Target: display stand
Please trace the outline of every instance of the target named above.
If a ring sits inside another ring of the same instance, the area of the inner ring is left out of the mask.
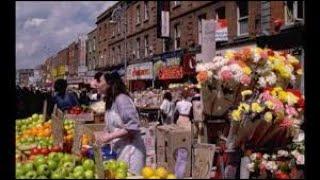
[[[46,121],[47,119],[47,100],[44,100],[43,111],[43,121]]]
[[[63,140],[64,134],[63,130],[64,130],[63,126],[63,122],[64,114],[61,110],[57,108],[57,105],[55,105],[53,111],[52,118],[53,138],[54,145],[60,146],[63,150]]]
[[[199,179],[209,179],[210,177],[210,173],[214,159],[214,158],[216,147],[214,144],[202,144],[196,143],[198,144],[194,144],[193,148],[192,165],[192,178]]]

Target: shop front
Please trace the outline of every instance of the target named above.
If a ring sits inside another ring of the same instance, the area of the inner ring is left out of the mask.
[[[148,62],[144,63],[132,64],[127,67],[127,72],[126,76],[128,81],[129,81],[129,90],[132,91],[140,90],[144,90],[147,88],[152,86],[153,77],[153,63],[151,62]]]

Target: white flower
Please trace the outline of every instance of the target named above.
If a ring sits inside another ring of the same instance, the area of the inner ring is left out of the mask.
[[[196,67],[196,72],[205,71],[206,71],[206,67],[204,63],[199,63],[201,64],[197,64]]]
[[[254,163],[249,163],[247,166],[247,167],[250,172],[254,172]]]
[[[258,154],[254,153],[250,155],[250,159],[253,161],[256,160],[257,156],[257,155]]]
[[[299,154],[296,158],[296,163],[299,165],[304,165],[305,161],[305,158],[303,154]]]
[[[267,76],[265,78],[269,85],[272,85],[276,83],[277,79],[277,77],[274,72],[272,72]]]
[[[277,157],[274,153],[271,158],[272,160],[276,160],[277,158]]]
[[[288,157],[289,154],[288,151],[283,150],[279,150],[277,154],[278,154],[279,157]]]
[[[263,155],[263,159],[268,160],[268,159],[270,156],[271,155],[265,154]]]
[[[297,150],[296,150],[292,151],[291,154],[295,157],[299,156],[297,155],[300,154]]]
[[[210,71],[207,72],[209,78],[211,78],[213,75],[214,74]]]
[[[267,83],[264,77],[259,77],[258,83],[260,87],[266,87]]]
[[[215,70],[219,69],[224,66],[225,66],[228,61],[227,59],[221,56],[215,56],[213,60],[212,61],[212,65],[213,65],[212,69]]]
[[[293,142],[297,142],[295,143],[299,142],[303,142],[305,138],[305,135],[303,131],[299,133],[298,136],[293,139]]]
[[[272,172],[276,171],[278,168],[277,163],[276,165],[275,161],[268,161],[266,164],[266,169]]]

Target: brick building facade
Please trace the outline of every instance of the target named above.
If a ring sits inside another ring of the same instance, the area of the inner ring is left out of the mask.
[[[77,42],[72,42],[68,47],[69,62],[68,65],[68,76],[71,77],[76,77],[78,73],[78,58],[79,54],[78,49],[79,49],[78,44]]]
[[[96,45],[97,39],[97,29],[95,29],[88,33],[87,45],[86,48],[87,48],[86,52],[87,66],[89,71],[94,70],[97,66],[98,68],[98,62],[97,43]]]

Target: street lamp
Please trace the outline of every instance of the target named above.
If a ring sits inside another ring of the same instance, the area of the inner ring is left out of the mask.
[[[124,22],[124,27],[125,25],[124,32],[124,43],[125,43],[124,55],[125,63],[124,61],[125,75],[125,81],[127,78],[126,79],[127,65],[127,19],[126,15],[127,5],[128,4],[124,3],[124,6],[117,6],[113,11],[111,17],[111,21],[110,19],[109,23],[112,24]]]

